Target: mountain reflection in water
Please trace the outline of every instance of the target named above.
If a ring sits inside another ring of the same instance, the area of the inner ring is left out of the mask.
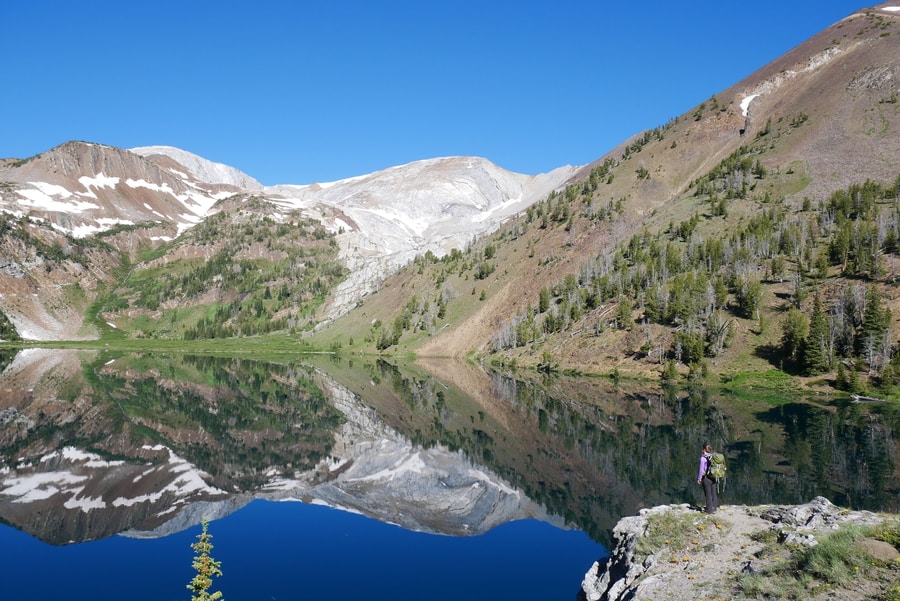
[[[821,494],[840,505],[898,512],[897,448],[898,412],[889,404],[812,403],[791,399],[727,399],[701,391],[643,390],[596,379],[558,377],[548,381],[527,381],[445,361],[398,367],[385,361],[304,357],[303,361],[263,361],[238,358],[31,349],[0,355],[0,520],[54,546],[124,535],[163,549],[162,537],[179,542],[178,561],[190,579],[190,543],[200,520],[207,517],[233,573],[254,564],[259,548],[311,514],[251,502],[255,500],[292,500],[344,510],[315,516],[324,524],[352,518],[356,533],[371,519],[401,527],[414,556],[442,554],[423,533],[464,538],[473,583],[477,567],[491,566],[500,590],[509,593],[510,577],[501,560],[515,555],[508,550],[477,559],[492,537],[511,538],[528,524],[547,524],[514,545],[548,574],[562,556],[575,563],[573,588],[608,541],[608,532],[619,518],[651,505],[700,500],[693,474],[700,442],[709,438],[731,461],[723,503],[797,503]],[[246,521],[263,534],[240,552],[226,551],[229,539],[239,541]],[[25,549],[34,545],[6,527],[0,535]],[[465,581],[468,569],[455,558],[453,579]],[[586,532],[582,546],[563,536]],[[105,572],[98,568],[82,577],[92,581]],[[355,538],[353,532],[333,532],[330,536]],[[562,548],[585,554],[569,559]],[[560,599],[574,596],[571,588],[560,591]]]

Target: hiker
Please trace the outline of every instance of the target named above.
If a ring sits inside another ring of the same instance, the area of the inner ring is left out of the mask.
[[[706,500],[705,512],[709,514],[715,513],[718,507],[717,487],[716,480],[709,474],[711,458],[713,452],[712,445],[706,441],[703,445],[699,463],[699,469],[697,479],[697,483],[702,486]]]

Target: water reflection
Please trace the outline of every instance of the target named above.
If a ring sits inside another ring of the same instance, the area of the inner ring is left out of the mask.
[[[700,441],[710,438],[732,460],[724,503],[803,503],[819,493],[843,505],[898,512],[897,439],[900,423],[894,406],[720,397],[698,390],[643,390],[605,380],[561,377],[546,381],[489,373],[475,366],[437,361],[402,367],[379,359],[349,361],[320,357],[285,362],[198,356],[130,355],[35,349],[0,357],[0,519],[46,542],[61,544],[101,538],[124,532],[132,536],[161,536],[230,513],[257,499],[295,499],[345,509],[416,531],[456,535],[478,534],[510,521],[528,518],[583,530],[600,543],[618,519],[648,505],[699,500],[693,473]]]

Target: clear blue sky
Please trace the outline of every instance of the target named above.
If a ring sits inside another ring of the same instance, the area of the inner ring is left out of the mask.
[[[434,156],[480,155],[509,170],[530,174],[593,161],[633,134],[662,124],[738,81],[864,5],[856,0],[775,0],[668,2],[607,2],[602,0],[510,1],[344,1],[116,0],[15,0],[0,9],[0,156],[25,158],[73,138],[127,148],[154,144],[175,146],[240,169],[266,184],[330,181]]]

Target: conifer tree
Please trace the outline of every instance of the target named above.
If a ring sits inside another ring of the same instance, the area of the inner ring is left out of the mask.
[[[193,561],[192,566],[196,573],[187,588],[192,591],[192,601],[222,601],[222,593],[218,591],[213,593],[208,592],[212,585],[212,578],[221,576],[222,572],[220,568],[221,562],[215,560],[210,556],[213,546],[211,542],[212,535],[208,533],[208,520],[202,519],[202,532],[197,537],[198,541],[191,545],[196,554]]]
[[[809,333],[803,346],[802,365],[805,372],[809,375],[814,375],[822,373],[828,370],[830,362],[829,342],[829,330],[826,317],[822,309],[820,298],[816,295],[812,314],[810,318]]]
[[[888,308],[882,309],[880,294],[874,286],[869,286],[866,292],[863,319],[856,341],[857,353],[864,356],[869,365],[873,365],[875,361],[875,354],[880,352],[890,320],[890,312]]]
[[[801,312],[791,306],[783,323],[781,343],[784,353],[792,360],[797,358],[801,351],[808,335],[809,325],[806,316]]]

